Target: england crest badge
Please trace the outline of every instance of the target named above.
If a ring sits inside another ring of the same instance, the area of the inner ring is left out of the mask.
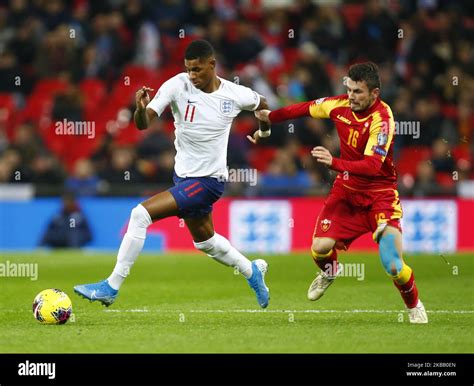
[[[221,112],[225,114],[228,114],[232,112],[233,110],[233,101],[229,100],[222,100],[220,104]]]

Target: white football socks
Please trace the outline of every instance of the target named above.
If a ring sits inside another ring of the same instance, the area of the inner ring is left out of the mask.
[[[217,261],[228,266],[237,267],[239,271],[245,277],[249,279],[252,274],[252,263],[248,259],[232,246],[227,239],[217,233],[216,233],[209,239],[202,242],[194,242],[195,248],[202,251]]]
[[[148,226],[152,224],[152,220],[147,210],[139,203],[132,211],[126,234],[125,234],[119,249],[117,258],[117,262],[113,271],[109,278],[107,279],[110,286],[118,291],[125,279],[129,275],[130,270],[143,248],[146,236]]]

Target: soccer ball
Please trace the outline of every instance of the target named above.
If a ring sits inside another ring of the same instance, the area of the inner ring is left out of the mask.
[[[72,313],[72,304],[70,299],[66,293],[58,289],[47,289],[40,292],[35,298],[33,304],[33,314],[36,320],[43,324],[63,324],[67,322]]]

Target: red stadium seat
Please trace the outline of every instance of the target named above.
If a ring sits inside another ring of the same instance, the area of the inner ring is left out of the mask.
[[[42,132],[46,129],[51,122],[51,116],[53,105],[53,95],[46,93],[38,93],[30,95],[27,99],[26,106],[20,116],[19,124],[29,121],[36,122],[38,127],[39,131]]]
[[[130,83],[139,87],[150,84],[151,81],[157,77],[157,72],[148,68],[141,66],[133,65],[126,66],[122,73],[122,79],[117,80],[123,82],[125,77],[129,77]]]
[[[103,107],[102,103],[106,95],[106,87],[103,81],[99,79],[93,78],[87,78],[80,83],[80,89],[83,95],[84,105],[84,112],[85,120],[92,120],[96,119],[96,112]]]
[[[287,73],[287,69],[285,65],[274,66],[270,71],[267,72],[267,78],[269,81],[273,86],[277,86],[281,83],[280,80],[282,75],[286,73]]]
[[[13,136],[13,127],[15,120],[17,109],[16,104],[14,98],[11,94],[4,93],[0,93],[0,126],[5,127],[7,136],[10,140]]]
[[[286,71],[292,71],[292,70],[295,66],[296,62],[299,60],[300,56],[300,52],[299,48],[296,48],[288,47],[283,50],[284,64]]]
[[[301,145],[298,153],[300,157],[304,157],[308,156],[313,148],[313,146],[305,146]]]
[[[51,122],[51,115],[53,104],[55,94],[66,89],[70,85],[67,81],[57,78],[50,78],[39,80],[34,89],[27,99],[26,106],[22,112],[18,123],[20,124],[27,121],[33,121],[38,123],[38,127],[40,131],[46,130]]]
[[[364,14],[364,4],[346,4],[341,6],[340,10],[341,14],[344,19],[344,24],[348,29],[349,31],[353,31],[357,29]]]
[[[472,161],[471,159],[471,155],[469,147],[467,146],[460,145],[460,146],[455,147],[452,152],[454,158],[456,162],[463,160],[470,162]]]
[[[184,59],[184,55],[186,47],[194,40],[199,38],[196,36],[186,35],[182,38],[171,37],[163,33],[161,40],[162,40],[162,51],[170,54],[165,56],[164,55],[163,59],[165,67],[169,64],[183,63]]]
[[[120,129],[114,139],[114,143],[118,145],[123,145],[125,146],[134,145],[141,141],[147,131],[141,131],[136,128],[134,122],[130,122],[128,126]]]
[[[440,185],[444,187],[449,188],[453,187],[455,184],[455,182],[453,178],[453,174],[448,172],[438,172],[436,175],[436,180]]]
[[[42,79],[38,81],[34,89],[32,94],[39,94],[43,95],[47,94],[51,95],[59,91],[63,91],[68,87],[69,83],[65,80],[58,78],[45,78],[47,79]]]
[[[400,176],[405,174],[409,174],[415,176],[417,172],[417,167],[418,163],[431,157],[431,147],[418,146],[420,147],[405,147],[401,149],[399,158],[395,161],[395,165]]]
[[[257,169],[257,170],[264,171],[267,169],[269,163],[274,159],[277,149],[274,147],[262,147],[260,148],[253,148],[249,153],[249,162],[250,166]]]

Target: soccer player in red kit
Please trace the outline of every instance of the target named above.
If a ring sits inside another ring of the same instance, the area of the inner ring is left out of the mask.
[[[317,219],[311,248],[313,259],[321,271],[310,285],[307,296],[311,300],[319,299],[336,278],[338,273],[337,249],[347,250],[354,240],[367,232],[372,232],[374,241],[378,243],[380,256],[383,267],[399,291],[406,305],[411,323],[428,323],[428,318],[423,305],[419,298],[412,269],[403,261],[402,250],[401,220],[402,212],[396,185],[397,177],[393,159],[393,150],[395,123],[390,107],[380,99],[380,80],[377,66],[372,62],[351,65],[346,80],[347,94],[331,97],[321,98],[314,101],[299,103],[272,111],[262,110],[255,112],[257,118],[270,124],[301,117],[328,118],[334,122],[340,139],[340,158],[336,158],[323,146],[314,147],[310,154],[319,162],[339,173]],[[257,132],[249,140],[256,143],[261,139]]]

